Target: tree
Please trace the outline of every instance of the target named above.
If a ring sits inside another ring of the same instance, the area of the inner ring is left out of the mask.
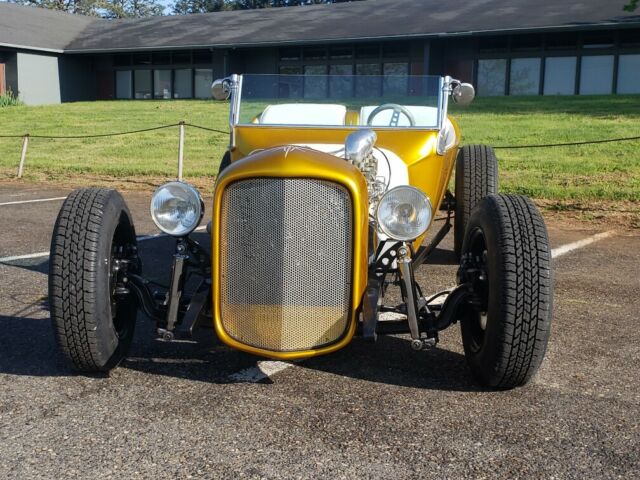
[[[213,12],[223,10],[239,10],[297,6],[316,4],[341,3],[349,1],[361,1],[359,0],[176,0],[173,9],[173,14],[184,14]]]
[[[632,12],[635,11],[639,4],[639,0],[629,0],[629,3],[624,6],[623,9],[628,12]]]
[[[15,3],[30,6],[35,6],[49,9],[62,11],[74,14],[81,14],[95,16],[99,16],[98,10],[103,0],[9,0],[10,3]]]
[[[174,14],[181,14],[204,13],[230,9],[229,2],[225,2],[224,0],[177,0],[174,4],[172,10]]]
[[[163,14],[164,7],[159,2],[159,0],[8,0],[13,3],[62,11],[74,14],[80,14],[92,16],[98,16],[106,18],[126,18],[131,17],[138,18],[159,15]]]
[[[108,18],[139,18],[164,15],[164,6],[157,0],[101,0],[104,12],[101,16]]]

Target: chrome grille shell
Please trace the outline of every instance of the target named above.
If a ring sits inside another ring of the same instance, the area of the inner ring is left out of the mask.
[[[353,242],[354,220],[352,200],[349,190],[340,184],[325,179],[268,177],[242,179],[227,185],[222,193],[219,228],[220,262],[219,288],[221,324],[228,335],[240,343],[268,351],[287,352],[311,350],[336,342],[345,334],[350,321],[353,271]]]

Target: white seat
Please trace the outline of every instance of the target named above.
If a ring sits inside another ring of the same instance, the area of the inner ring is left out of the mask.
[[[277,125],[316,125],[335,126],[344,125],[345,121],[346,109],[345,105],[333,104],[319,104],[300,103],[296,104],[290,104],[268,105],[258,119],[258,123],[262,124]]]

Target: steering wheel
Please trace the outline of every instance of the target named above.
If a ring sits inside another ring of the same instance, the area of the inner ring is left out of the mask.
[[[411,127],[415,126],[415,120],[411,112],[405,107],[401,105],[393,103],[388,103],[379,106],[372,111],[369,115],[367,119],[367,125],[372,126],[374,117],[384,111],[389,110],[393,111],[389,124],[389,126],[395,127],[398,126],[400,115],[401,114],[405,115],[409,121]]]

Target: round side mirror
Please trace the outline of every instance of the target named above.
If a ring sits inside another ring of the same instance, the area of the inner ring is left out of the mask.
[[[228,83],[225,79],[218,79],[213,82],[211,88],[211,92],[214,99],[219,100],[227,100],[229,97],[231,92]]]
[[[467,105],[471,103],[475,97],[475,89],[471,84],[467,83],[460,83],[453,88],[452,95],[452,99],[456,104],[463,105]]]

